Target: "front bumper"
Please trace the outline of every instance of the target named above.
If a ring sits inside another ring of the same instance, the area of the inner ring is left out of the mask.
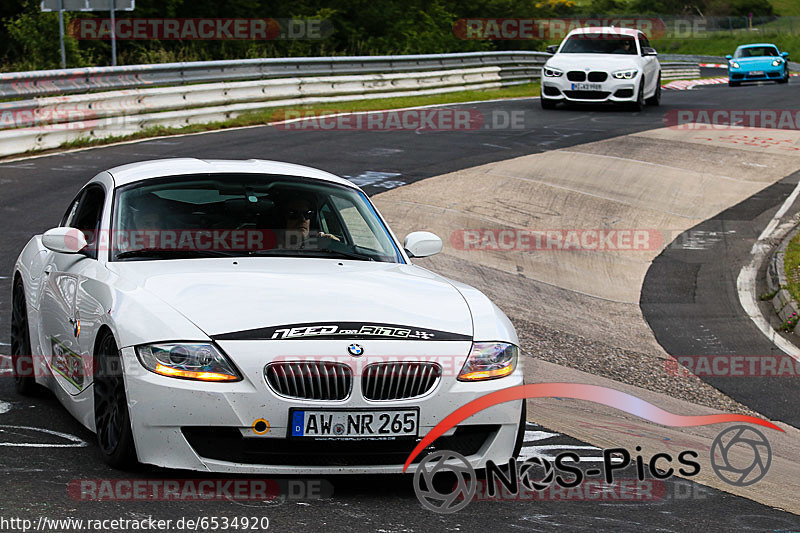
[[[567,78],[569,73],[565,72],[561,77],[541,77],[542,97],[553,101],[598,103],[599,102],[617,102],[622,103],[635,101],[641,77],[641,72],[631,79],[617,79],[612,77],[610,72],[605,72],[607,78],[602,81],[571,81]]]
[[[218,344],[243,374],[243,380],[235,383],[208,383],[164,377],[143,369],[131,347],[122,350],[130,416],[138,457],[141,462],[165,467],[214,472],[279,474],[400,473],[409,453],[423,436],[446,416],[462,405],[491,392],[523,383],[521,366],[506,378],[474,383],[458,382],[456,376],[470,348],[470,342],[360,341],[368,355],[361,358],[335,357],[338,362],[350,361],[354,376],[351,395],[343,400],[300,400],[279,396],[268,385],[264,376],[264,365],[276,360],[308,360],[310,354],[342,353],[342,342],[304,340],[300,341],[226,341]],[[417,439],[390,441],[307,441],[288,438],[289,408],[393,409],[419,407],[419,431]],[[435,441],[434,447],[462,452],[474,467],[481,469],[489,459],[499,464],[506,462],[513,452],[520,420],[522,401],[496,405],[474,415]],[[416,399],[372,401],[363,398],[359,373],[367,363],[395,358],[407,361],[416,356],[425,361],[438,361],[442,367],[442,375],[431,393]],[[258,435],[253,426],[259,418],[269,422],[269,431]],[[414,464],[407,472],[414,472]]]
[[[783,78],[785,73],[785,66],[782,64],[776,67],[772,66],[766,67],[762,69],[729,69],[729,80],[737,82],[750,81],[775,81]]]

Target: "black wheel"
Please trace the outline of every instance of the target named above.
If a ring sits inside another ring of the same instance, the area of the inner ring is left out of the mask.
[[[786,68],[784,72],[784,76],[780,79],[776,82],[782,84],[788,83],[790,75],[788,68]]]
[[[27,308],[23,283],[18,279],[14,284],[12,296],[11,345],[11,356],[14,373],[15,388],[18,393],[24,395],[29,395],[35,392],[36,387],[28,321]]]
[[[643,110],[645,102],[644,101],[644,89],[645,81],[644,77],[642,77],[638,91],[637,95],[637,99],[630,105],[632,111],[640,112]]]
[[[656,90],[654,95],[646,100],[646,104],[652,106],[660,106],[662,88],[661,87],[661,77],[660,73],[657,81]]]
[[[728,83],[729,87],[736,87],[740,86],[740,82],[732,81],[730,79]]]
[[[97,441],[105,461],[114,468],[127,468],[136,464],[136,455],[127,405],[127,401],[119,353],[113,336],[107,331],[97,344],[97,349],[95,355],[94,398],[95,421]]]
[[[557,105],[557,102],[551,99],[546,98],[541,96],[540,101],[542,109],[555,109]]]

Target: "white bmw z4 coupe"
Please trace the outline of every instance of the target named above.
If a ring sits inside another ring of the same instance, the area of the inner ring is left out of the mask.
[[[523,383],[516,331],[508,319],[482,292],[414,265],[410,259],[439,253],[443,243],[434,233],[413,232],[400,243],[364,192],[347,180],[317,169],[279,162],[172,159],[129,164],[105,171],[92,178],[69,204],[59,226],[30,239],[13,270],[12,351],[17,391],[28,394],[37,384],[47,386],[78,421],[97,434],[98,445],[109,465],[122,468],[142,463],[174,468],[237,473],[398,473],[421,437],[455,409],[488,393]],[[457,451],[479,469],[489,460],[502,464],[520,448],[524,425],[524,401],[514,401],[488,407],[447,432],[429,448]]]
[[[588,27],[572,30],[543,66],[541,80],[541,106],[546,109],[554,109],[559,102],[596,103],[608,102],[628,105],[636,110],[641,110],[645,104],[659,106],[661,95],[661,70],[656,50],[652,48],[645,34],[638,30],[612,27]]]

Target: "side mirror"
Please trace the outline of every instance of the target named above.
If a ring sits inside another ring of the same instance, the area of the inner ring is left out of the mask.
[[[654,48],[650,47],[643,47],[642,50],[642,55],[645,56],[657,56],[658,54],[656,50]]]
[[[546,53],[553,54],[555,54],[557,51],[559,47],[559,45],[548,45],[546,48]]]
[[[419,232],[413,232],[407,235],[404,241],[403,246],[409,256],[418,258],[431,256],[441,252],[443,245],[442,240],[436,235],[430,232],[421,231]]]
[[[82,231],[75,228],[67,227],[59,227],[48,230],[44,233],[41,240],[43,245],[50,250],[56,252],[70,254],[75,254],[81,252],[87,245],[86,239]]]
[[[733,59],[732,55],[729,54],[724,57],[728,60],[732,60]]]
[[[785,58],[785,59],[789,57],[789,53],[787,52],[781,52],[781,57]]]

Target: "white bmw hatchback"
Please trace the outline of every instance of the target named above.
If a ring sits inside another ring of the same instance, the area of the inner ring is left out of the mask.
[[[546,109],[554,108],[559,102],[573,102],[596,103],[607,102],[624,103],[640,111],[645,104],[659,105],[661,96],[661,71],[656,52],[651,46],[645,35],[640,30],[610,27],[578,28],[569,33],[542,69],[541,86],[541,106]]]
[[[38,383],[51,389],[75,418],[97,434],[99,447],[110,465],[121,467],[139,462],[174,468],[241,473],[398,473],[421,437],[459,406],[493,391],[523,383],[516,332],[506,316],[479,291],[413,265],[410,259],[438,253],[443,243],[433,233],[415,232],[399,243],[366,195],[347,180],[309,167],[266,161],[213,161],[175,159],[128,164],[97,174],[70,203],[59,226],[32,238],[19,256],[13,272],[12,350],[18,391],[26,394]],[[476,414],[438,439],[433,446],[461,453],[476,467],[507,461],[521,443],[525,403],[517,401],[494,406]]]

